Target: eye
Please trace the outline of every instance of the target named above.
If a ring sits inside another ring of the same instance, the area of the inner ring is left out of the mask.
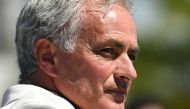
[[[127,53],[129,58],[130,58],[130,60],[134,62],[136,59],[138,55],[139,49],[140,48],[134,47],[136,48],[129,49]]]
[[[109,54],[113,54],[114,53],[114,49],[109,47],[105,48],[104,48],[100,50],[101,52]]]
[[[101,55],[106,58],[116,58],[117,57],[117,53],[115,49],[111,47],[106,47],[102,49],[100,49],[100,55]]]
[[[135,61],[136,59],[136,54],[132,54],[128,53],[128,57],[129,57],[131,61]]]

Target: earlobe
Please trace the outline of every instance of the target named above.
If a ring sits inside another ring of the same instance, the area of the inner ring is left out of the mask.
[[[52,77],[57,77],[57,73],[54,60],[54,57],[56,53],[56,48],[49,40],[45,39],[39,39],[35,44],[35,53],[36,59],[38,63],[40,71],[42,71],[46,74]]]

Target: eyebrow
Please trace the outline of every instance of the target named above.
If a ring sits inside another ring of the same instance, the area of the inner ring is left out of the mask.
[[[119,48],[125,48],[125,44],[121,41],[116,40],[112,38],[113,39],[109,39],[104,41],[100,41],[99,45],[101,46],[102,45],[114,45]]]
[[[125,48],[125,43],[121,41],[117,40],[116,40],[112,38],[113,39],[109,39],[104,42],[103,41],[101,45],[107,45],[112,44],[119,48]],[[137,53],[141,50],[140,49],[138,46],[134,48],[129,48],[129,50],[127,51]]]
[[[134,47],[136,48],[131,48],[127,51],[130,52],[138,53],[140,50],[140,48],[138,47]]]
[[[117,40],[113,38],[109,39],[108,39],[104,41],[100,41],[98,44],[99,48],[100,46],[113,45],[117,47],[117,48],[121,48],[121,49],[125,48],[125,44],[126,45],[123,41]],[[128,51],[129,53],[133,53],[138,54],[138,53],[140,50],[138,46],[134,48],[129,48]]]

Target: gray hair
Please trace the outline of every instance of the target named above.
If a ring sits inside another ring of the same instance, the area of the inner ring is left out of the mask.
[[[19,83],[30,83],[30,77],[33,73],[37,71],[38,64],[36,58],[34,54],[35,42],[41,38],[45,38],[51,41],[58,46],[61,51],[65,53],[71,53],[74,49],[75,45],[75,41],[76,41],[80,31],[81,25],[81,23],[83,20],[81,16],[82,5],[85,5],[85,2],[89,2],[91,0],[30,0],[24,7],[22,10],[18,19],[16,30],[16,39],[15,39],[17,51],[18,61],[21,73]],[[90,2],[98,2],[95,4],[99,4],[100,9],[103,8],[101,9],[109,10],[112,4],[119,0],[93,0]],[[121,3],[129,9],[131,9],[131,1],[127,0],[121,0]],[[82,4],[82,1],[86,1],[84,2]],[[104,1],[102,2],[99,1]]]

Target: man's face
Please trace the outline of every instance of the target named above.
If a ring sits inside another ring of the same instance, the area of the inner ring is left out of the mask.
[[[125,9],[115,4],[110,11],[106,15],[96,10],[92,11],[92,10],[86,12],[87,14],[85,22],[82,27],[79,39],[77,40],[75,49],[73,53],[67,54],[60,52],[56,54],[56,58],[55,63],[57,72],[59,76],[54,79],[56,86],[60,92],[83,109],[124,109],[124,103],[132,82],[135,79],[137,75],[133,65],[133,61],[136,56],[137,50],[137,42],[136,31],[134,23],[132,18],[129,12]]]

